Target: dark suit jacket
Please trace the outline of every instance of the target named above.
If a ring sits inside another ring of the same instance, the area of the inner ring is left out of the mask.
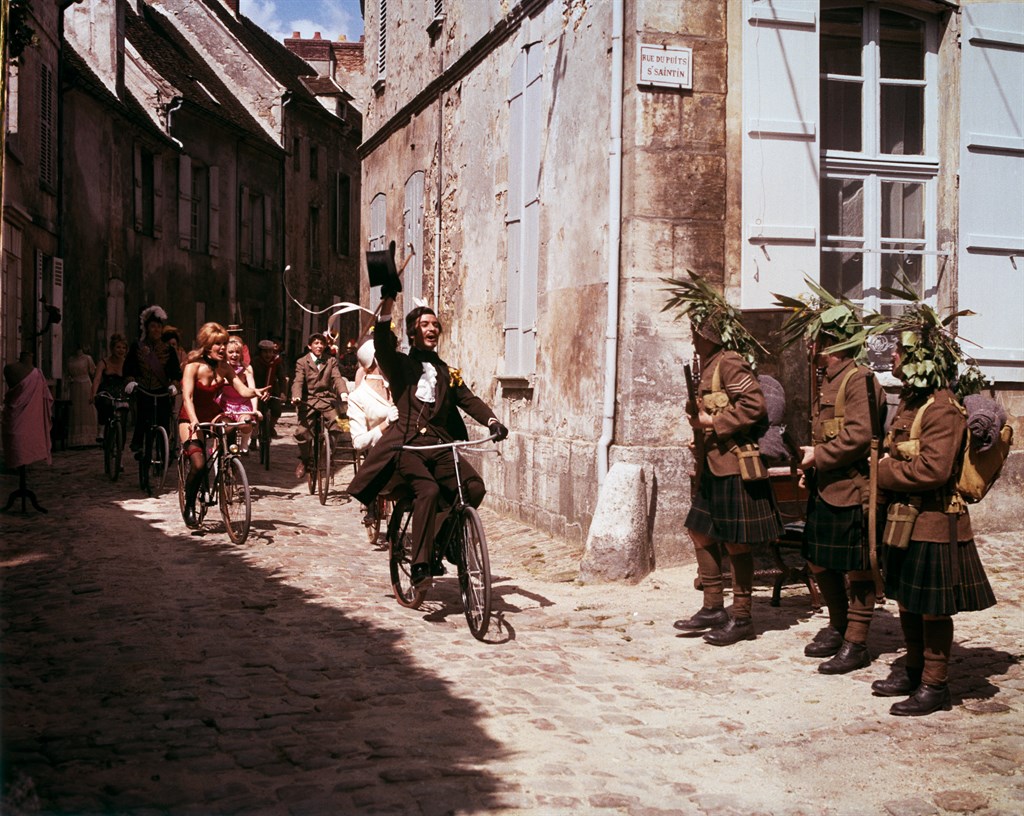
[[[462,382],[452,382],[451,368],[435,354],[414,349],[408,355],[397,351],[397,339],[391,331],[389,322],[378,322],[374,332],[375,357],[390,385],[393,400],[399,411],[399,420],[389,427],[371,451],[348,488],[348,493],[364,504],[369,504],[391,479],[399,452],[397,448],[420,437],[425,445],[467,439],[467,430],[458,409],[464,411],[483,426],[496,417],[492,410]],[[433,364],[438,372],[434,404],[416,399],[415,392],[425,364]]]

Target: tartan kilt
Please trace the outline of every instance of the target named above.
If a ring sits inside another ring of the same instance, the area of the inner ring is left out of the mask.
[[[867,549],[864,513],[861,506],[837,507],[830,504],[815,494],[809,503],[801,551],[803,557],[816,566],[841,571],[862,570],[871,569]]]
[[[690,510],[685,521],[685,527],[720,542],[755,544],[775,541],[783,534],[783,527],[774,495],[769,480],[745,482],[738,475],[717,477],[706,468],[702,474],[698,492],[693,498]]]
[[[959,583],[954,586],[949,555],[950,543],[912,541],[906,550],[886,548],[885,588],[887,596],[895,599],[908,611],[919,614],[952,616],[958,612],[983,610],[994,605],[996,600],[973,540],[958,543],[957,550]]]

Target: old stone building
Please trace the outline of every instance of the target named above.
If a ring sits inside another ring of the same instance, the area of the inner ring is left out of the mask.
[[[664,278],[692,269],[718,284],[766,338],[782,316],[771,308],[773,292],[802,293],[805,275],[877,309],[892,308],[881,288],[903,275],[941,308],[971,308],[981,316],[960,323],[1020,433],[1024,432],[1024,279],[1017,270],[1022,247],[1023,8],[1017,3],[928,0],[819,3],[815,0],[698,0],[684,3],[610,0],[369,1],[365,4],[367,64],[373,92],[366,109],[363,171],[364,247],[414,246],[401,308],[420,296],[435,304],[447,330],[442,351],[513,430],[499,457],[481,457],[491,503],[564,537],[585,538],[608,466],[621,461],[644,466],[656,560],[663,565],[689,557],[682,521],[688,508],[689,428],[682,414],[683,366],[693,354],[688,325],[662,313]],[[790,390],[790,421],[800,435],[806,422],[806,365],[796,352],[764,361],[761,370],[780,375]],[[1007,500],[1019,501],[1018,454],[999,490]],[[997,525],[1000,513],[976,514]]]
[[[355,296],[357,215],[359,118],[339,86],[321,87],[316,71],[238,13],[237,2],[133,2],[105,0],[71,8],[67,13],[69,84],[67,99],[68,245],[76,247],[76,285],[87,304],[80,333],[96,340],[129,322],[147,302],[161,302],[187,339],[205,319],[242,323],[249,344],[269,335],[283,335],[292,350],[300,349],[311,318],[288,300],[280,282],[283,266],[293,265],[288,288],[305,305],[318,309]]]
[[[4,34],[4,103],[2,272],[0,276],[0,368],[17,360],[21,350],[34,352],[36,364],[51,378],[61,376],[63,324],[50,321],[48,307],[63,309],[62,271],[63,255],[60,238],[60,147],[58,137],[60,14],[67,2],[14,3]]]

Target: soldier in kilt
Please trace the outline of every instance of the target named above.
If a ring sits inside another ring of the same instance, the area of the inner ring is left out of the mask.
[[[885,406],[883,389],[869,369],[856,364],[854,359],[862,348],[865,334],[852,304],[847,302],[825,311],[807,330],[814,367],[824,372],[812,406],[812,445],[803,447],[801,465],[810,492],[802,550],[827,606],[830,621],[803,650],[808,657],[831,658],[819,664],[818,671],[825,674],[844,674],[871,664],[866,642],[877,596],[866,535],[869,482],[868,458],[872,434],[867,388],[874,389],[876,405]]]
[[[752,622],[752,590],[754,566],[751,545],[775,541],[784,531],[769,480],[749,481],[742,480],[735,446],[757,437],[756,430],[767,426],[766,400],[748,361],[736,351],[724,348],[723,332],[735,337],[740,327],[735,324],[726,328],[721,323],[728,313],[714,313],[694,326],[694,341],[701,364],[698,403],[688,418],[696,433],[704,435],[704,461],[698,487],[685,523],[694,546],[704,596],[702,608],[690,618],[674,622],[677,629],[694,632],[705,630],[704,641],[720,647],[756,637]],[[733,602],[730,615],[724,608],[722,566],[723,548],[731,558],[733,582]]]
[[[886,549],[886,594],[898,602],[901,626],[906,642],[906,660],[903,669],[893,666],[890,676],[871,685],[878,696],[910,696],[889,709],[896,716],[919,716],[951,708],[948,667],[954,632],[953,617],[957,612],[987,609],[996,602],[975,545],[967,507],[955,489],[966,425],[965,413],[947,384],[955,379],[961,356],[956,340],[942,330],[941,323],[927,306],[921,304],[901,315],[895,328],[900,329],[894,356],[894,372],[905,384],[886,444],[888,455],[879,463],[878,486],[888,492],[891,502],[918,507],[917,517],[908,521],[910,543],[901,548],[895,525],[888,524],[885,537]],[[920,411],[919,438],[913,441],[911,428]]]

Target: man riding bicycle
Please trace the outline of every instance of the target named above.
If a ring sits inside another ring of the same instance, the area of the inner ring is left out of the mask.
[[[178,356],[174,348],[162,339],[167,314],[160,306],[155,304],[146,308],[140,315],[141,334],[139,340],[133,344],[126,358],[123,368],[124,375],[131,380],[125,388],[125,393],[130,395],[138,385],[150,393],[159,393],[163,395],[155,399],[139,399],[136,403],[136,422],[130,446],[138,459],[145,431],[152,425],[158,424],[166,429],[170,427],[173,398],[178,391],[174,383],[181,380],[182,374]]]
[[[409,355],[397,351],[397,338],[391,330],[391,311],[396,290],[382,289],[381,312],[374,331],[374,350],[377,362],[389,382],[399,418],[386,429],[347,489],[350,495],[370,506],[396,473],[402,476],[413,492],[412,583],[417,586],[430,579],[433,543],[446,514],[439,513],[438,499],[442,497],[449,506],[457,491],[453,454],[450,448],[421,452],[399,450],[402,445],[427,446],[467,439],[466,426],[459,412],[460,408],[501,440],[507,437],[508,431],[491,410],[463,381],[460,371],[441,360],[435,352],[443,329],[434,311],[424,306],[413,309],[406,317],[406,331],[412,346]],[[479,507],[486,492],[483,480],[467,462],[461,460],[460,466],[466,502],[474,507]]]
[[[326,336],[318,332],[311,335],[307,344],[308,353],[297,361],[291,392],[292,402],[297,404],[297,415],[298,423],[294,435],[299,451],[299,460],[295,472],[295,478],[300,479],[305,475],[312,461],[311,448],[314,437],[312,428],[313,420],[312,410],[319,411],[332,430],[340,431],[337,421],[339,416],[338,401],[347,397],[348,387],[338,368],[337,359],[328,353]]]

